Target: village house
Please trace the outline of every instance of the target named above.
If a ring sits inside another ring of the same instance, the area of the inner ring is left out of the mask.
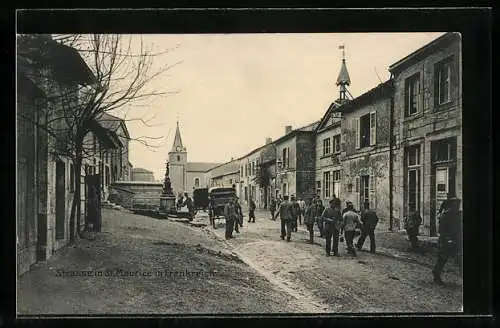
[[[54,252],[66,245],[76,233],[76,229],[82,229],[86,221],[87,174],[91,169],[75,172],[68,147],[69,138],[67,117],[64,113],[65,108],[74,108],[78,105],[81,87],[95,83],[95,77],[76,50],[72,48],[58,43],[48,35],[18,37],[17,58],[17,183],[17,230],[18,274],[24,273],[36,262],[43,261],[52,256]],[[81,185],[82,214],[79,227],[76,227],[76,217],[71,221],[71,207],[75,190],[75,174],[80,177]],[[106,144],[109,140],[109,132],[104,133],[95,121],[87,138],[93,139],[95,134],[99,143]],[[95,165],[95,157],[90,161]],[[94,168],[91,173],[99,173]]]
[[[291,126],[285,126],[285,134],[274,142],[276,153],[276,177],[274,181],[274,196],[277,197],[286,195],[290,196],[294,195],[298,198],[311,198],[315,193],[315,156],[316,158],[315,146],[316,136],[315,131],[319,124],[318,121],[293,131]]]
[[[228,162],[215,167],[206,172],[206,181],[208,181],[207,187],[231,187],[239,184],[240,172],[239,168],[240,166],[238,158],[237,160],[232,160]]]
[[[394,184],[397,208],[403,217],[411,211],[418,211],[423,218],[422,233],[436,235],[438,229],[437,210],[447,195],[462,199],[462,142],[461,117],[462,113],[461,62],[461,36],[457,33],[447,33],[405,57],[389,67],[395,86],[394,102],[395,124],[394,129],[395,149]]]
[[[321,197],[326,203],[334,196],[343,199],[344,195],[341,188],[342,184],[341,180],[342,164],[340,160],[341,149],[341,120],[340,113],[336,109],[340,103],[332,103],[321,120],[316,131],[316,139],[315,143],[316,147],[315,170],[316,182],[315,193]]]
[[[248,206],[250,199],[253,199],[258,208],[263,208],[264,203],[262,197],[259,183],[258,182],[258,173],[261,157],[261,152],[265,145],[251,151],[247,154],[239,158],[240,170],[240,176],[239,183],[236,187],[236,191],[240,201],[241,205]]]
[[[272,197],[276,194],[274,189],[275,185],[276,171],[276,147],[273,142],[271,138],[266,138],[265,144],[260,153],[260,158],[259,162],[260,164],[257,169],[256,183],[259,185],[261,197],[259,204],[261,208],[268,208],[268,204],[270,203]]]
[[[358,97],[345,103],[336,109],[342,114],[341,127],[342,138],[344,145],[339,157],[342,167],[341,178],[344,185],[342,197],[346,201],[351,201],[357,209],[369,208],[375,210],[380,218],[389,220],[391,202],[390,185],[390,121],[393,88],[392,79],[381,84]]]

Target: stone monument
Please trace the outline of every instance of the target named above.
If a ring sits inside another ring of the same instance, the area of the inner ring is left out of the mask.
[[[160,197],[160,211],[167,214],[171,213],[176,210],[175,209],[175,196],[172,189],[169,174],[169,164],[167,161],[166,166],[166,171],[164,180],[163,184],[162,193]]]

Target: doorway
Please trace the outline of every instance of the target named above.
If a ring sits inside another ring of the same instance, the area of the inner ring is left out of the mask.
[[[91,231],[100,232],[101,230],[101,188],[100,190],[101,182],[101,178],[100,174],[86,176],[86,196],[87,194],[86,203],[86,211],[85,211],[87,215],[86,219],[87,227],[92,227]]]
[[[65,205],[66,201],[65,188],[65,163],[61,161],[56,161],[56,198],[55,202],[56,212],[56,240],[65,239]]]

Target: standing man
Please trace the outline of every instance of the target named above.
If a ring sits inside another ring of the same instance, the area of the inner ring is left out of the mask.
[[[458,249],[458,243],[460,236],[460,215],[459,211],[460,205],[460,200],[456,198],[450,198],[445,201],[446,203],[441,209],[438,214],[439,220],[439,237],[438,241],[439,249],[437,262],[433,270],[434,282],[442,286],[444,283],[441,279],[442,270],[449,257],[455,255]]]
[[[189,197],[187,192],[185,192],[184,195],[184,206],[187,206],[188,211],[188,215],[189,221],[192,221],[194,217],[194,208],[192,199]]]
[[[249,217],[248,222],[252,222],[255,223],[255,213],[256,205],[253,199],[250,199],[249,208]]]
[[[296,200],[295,196],[292,195],[291,197],[292,211],[292,224],[293,224],[292,228],[294,232],[297,232],[298,230],[298,226],[297,224],[298,218],[300,215],[300,206],[298,202]]]
[[[360,224],[359,215],[355,213],[354,208],[352,202],[347,203],[346,211],[343,216],[343,228],[348,249],[348,253],[353,254],[351,255],[356,256],[356,252],[353,246],[353,240],[356,226]]]
[[[324,229],[326,240],[326,256],[330,256],[330,252],[333,252],[333,256],[339,256],[338,249],[339,238],[339,234],[342,223],[342,218],[340,210],[340,202],[336,199],[331,199],[330,202],[330,207],[324,210],[322,217],[324,221]],[[333,238],[333,246],[332,243],[332,236]]]
[[[374,231],[377,224],[379,220],[377,216],[375,211],[369,209],[369,203],[365,203],[364,209],[361,215],[362,226],[361,231],[361,235],[358,240],[356,246],[358,250],[361,250],[365,241],[366,237],[369,236],[370,240],[370,252],[375,253],[376,248]]]
[[[407,233],[409,241],[410,241],[411,249],[414,250],[418,247],[418,237],[419,228],[422,222],[422,218],[418,212],[417,211],[413,211],[408,214],[408,215],[404,220],[404,227]]]
[[[298,219],[299,219],[299,224],[302,225],[302,218],[305,214],[305,202],[302,198],[297,202],[299,203],[300,211]],[[305,222],[305,217],[304,220]]]
[[[311,199],[309,199],[306,206],[305,211],[304,218],[304,222],[306,225],[307,229],[309,232],[309,241],[312,245],[314,242],[314,232],[315,212],[315,208],[316,206]]]
[[[279,214],[281,222],[281,239],[284,240],[285,236],[286,235],[288,243],[291,239],[292,225],[292,205],[289,201],[288,199],[289,195],[285,195],[283,200],[280,205],[279,210]]]
[[[274,220],[275,220],[276,203],[276,201],[273,196],[271,199],[270,205],[271,219]]]
[[[224,215],[226,223],[225,238],[228,239],[233,238],[232,233],[234,227],[236,216],[236,214],[234,204],[234,200],[232,199],[227,202],[224,208]]]
[[[234,195],[233,199],[233,203],[235,211],[234,229],[235,232],[236,230],[236,233],[239,233],[239,227],[242,227],[243,215],[241,206],[238,201],[238,197]]]
[[[318,227],[320,233],[320,237],[324,237],[323,220],[321,216],[324,210],[324,207],[322,202],[320,198],[318,197],[316,201],[315,220]]]

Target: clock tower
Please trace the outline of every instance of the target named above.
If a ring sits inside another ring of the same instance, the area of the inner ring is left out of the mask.
[[[187,160],[187,149],[183,146],[179,126],[179,122],[177,122],[176,131],[174,141],[171,149],[168,154],[169,168],[169,173],[172,189],[176,197],[180,192],[185,192],[185,179]]]

